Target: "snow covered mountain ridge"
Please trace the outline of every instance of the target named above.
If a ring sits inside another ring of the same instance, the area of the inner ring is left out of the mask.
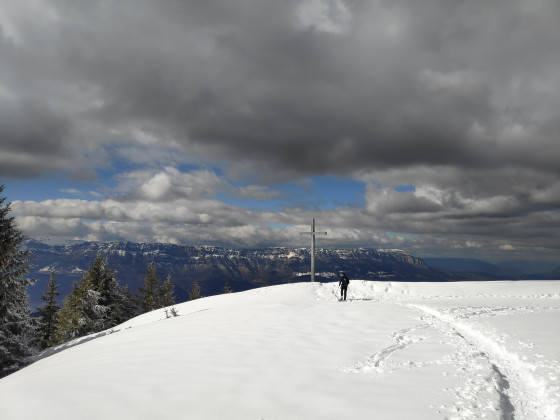
[[[196,259],[212,257],[245,258],[290,258],[300,259],[309,258],[309,248],[274,247],[255,249],[232,249],[215,246],[194,246],[159,243],[106,242],[91,242],[83,241],[61,245],[52,245],[28,239],[25,244],[25,249],[32,249],[38,252],[50,252],[65,255],[84,253],[100,252],[110,255],[132,256],[141,255],[164,255],[170,258],[191,257]],[[316,252],[317,258],[337,256],[342,259],[352,259],[376,254],[380,259],[384,256],[412,264],[425,265],[420,259],[412,256],[408,251],[397,249],[371,249],[367,248],[347,249],[324,249],[318,248]]]
[[[116,269],[119,281],[134,290],[143,283],[147,265],[153,261],[162,280],[170,273],[176,286],[176,293],[179,301],[185,300],[194,281],[199,281],[205,296],[220,293],[226,281],[234,291],[241,291],[263,286],[310,280],[310,250],[306,248],[229,249],[211,246],[185,246],[166,244],[111,242],[107,243],[85,242],[62,245],[49,245],[30,240],[26,244],[27,248],[34,250],[34,268],[29,275],[39,280],[30,290],[32,305],[36,305],[48,279],[50,271],[54,270],[63,294],[71,290],[72,281],[78,280],[91,264],[98,252],[108,259],[110,266]],[[340,271],[345,271],[351,278],[426,281],[446,280],[439,271],[431,269],[421,260],[402,250],[346,249],[337,250],[317,249],[315,265],[318,281],[328,281],[338,277]]]

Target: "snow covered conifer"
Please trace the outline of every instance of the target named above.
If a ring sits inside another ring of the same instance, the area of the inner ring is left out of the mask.
[[[61,295],[56,289],[60,286],[55,283],[55,273],[53,269],[51,273],[47,289],[40,298],[45,301],[45,305],[37,309],[40,311],[40,324],[39,328],[41,347],[47,347],[55,330],[56,318],[57,313],[60,309],[55,297]]]
[[[79,332],[80,337],[94,332],[102,331],[106,328],[109,309],[107,306],[101,304],[102,294],[92,286],[91,279],[83,278],[80,287],[79,297],[80,299],[81,321]]]
[[[27,286],[31,285],[35,281],[24,277],[30,268],[31,252],[20,249],[25,238],[15,225],[13,217],[9,217],[10,203],[3,205],[6,199],[0,195],[0,377],[5,376],[21,368],[27,364],[26,360],[33,352],[33,343],[35,332],[35,327],[28,304]],[[4,191],[4,186],[0,184],[0,194]]]
[[[136,315],[136,306],[128,289],[120,286],[116,277],[116,271],[109,268],[108,259],[103,259],[99,252],[92,265],[79,283],[75,283],[73,292],[65,298],[63,306],[57,315],[56,330],[53,338],[48,344],[57,344],[83,335],[101,331],[115,326],[131,318]]]
[[[99,305],[104,307],[104,314],[102,322],[102,329],[110,328],[119,324],[125,321],[123,313],[124,298],[124,292],[123,288],[119,286],[119,283],[116,277],[116,270],[109,268],[108,260],[102,258],[101,253],[98,253],[94,262],[87,274],[90,278],[92,289],[99,293]]]
[[[109,269],[107,260],[98,253],[92,265],[78,284],[74,282],[74,288],[71,294],[65,298],[63,306],[57,314],[56,329],[52,339],[48,341],[48,345],[58,344],[77,337],[112,327],[123,321],[120,315],[121,305],[124,300],[124,295],[115,276],[115,271]]]
[[[102,330],[102,318],[105,312],[99,304],[100,293],[93,290],[89,276],[85,276],[80,282],[74,282],[74,287],[72,293],[66,296],[62,308],[58,311],[55,331],[47,345],[52,345],[59,344],[92,332]]]
[[[152,262],[148,265],[144,283],[144,286],[139,288],[140,294],[139,298],[140,300],[140,304],[141,312],[144,313],[160,308],[159,295],[159,285],[160,281],[159,277],[156,272],[155,268],[155,264],[156,263]]]
[[[106,304],[112,298],[110,297],[114,292],[114,279],[115,271],[109,269],[107,260],[104,260],[100,252],[98,252],[94,261],[86,275],[90,280],[92,288],[100,293],[101,297],[101,304]]]

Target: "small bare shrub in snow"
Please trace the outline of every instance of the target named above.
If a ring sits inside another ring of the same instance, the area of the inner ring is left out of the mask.
[[[168,311],[167,307],[166,309],[164,309],[166,317],[167,318],[179,316],[179,314],[175,307],[171,307]]]

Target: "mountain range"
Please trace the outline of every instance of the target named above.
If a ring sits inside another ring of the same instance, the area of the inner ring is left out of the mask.
[[[226,283],[234,291],[241,291],[263,286],[310,281],[310,250],[306,248],[293,248],[281,247],[257,249],[232,249],[210,246],[190,246],[156,243],[109,242],[80,242],[63,245],[51,245],[29,239],[24,246],[34,251],[33,268],[28,275],[38,281],[29,288],[31,307],[41,306],[40,296],[45,289],[52,270],[55,274],[55,280],[60,286],[61,298],[71,292],[73,282],[79,280],[88,269],[98,253],[108,260],[109,266],[115,269],[121,285],[128,285],[133,293],[143,284],[148,264],[154,262],[162,283],[170,274],[175,285],[175,292],[178,302],[187,300],[195,280],[201,285],[202,294],[207,296],[221,293]],[[407,251],[395,249],[317,249],[315,261],[316,279],[321,282],[337,280],[342,270],[352,279],[371,280],[412,281],[489,280],[505,278],[496,266],[476,260],[440,259],[423,260],[413,256]]]
[[[55,279],[63,296],[71,291],[73,282],[79,280],[88,269],[98,253],[108,260],[109,266],[117,271],[117,277],[122,285],[128,285],[133,293],[143,284],[148,264],[153,261],[162,282],[171,274],[178,302],[186,300],[195,280],[200,284],[203,295],[220,294],[226,283],[233,291],[241,291],[263,286],[306,281],[310,281],[310,250],[305,248],[230,249],[211,246],[186,246],[160,243],[102,242],[82,242],[64,245],[50,245],[29,239],[25,247],[34,251],[33,269],[28,274],[38,281],[30,289],[30,302],[33,307],[41,305],[40,296],[45,289],[51,271],[55,271]],[[315,259],[316,281],[332,281],[339,278],[340,271],[345,271],[351,278],[368,280],[387,279],[398,281],[417,281],[446,280],[444,274],[427,266],[423,261],[402,250],[345,249],[339,250],[317,249]]]

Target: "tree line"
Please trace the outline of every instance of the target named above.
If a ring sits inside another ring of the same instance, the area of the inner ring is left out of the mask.
[[[57,290],[58,286],[55,281],[55,272],[51,270],[51,275],[46,290],[40,298],[46,303],[39,308],[38,327],[41,348],[45,348],[63,343],[78,337],[112,328],[140,314],[175,304],[174,287],[170,274],[164,283],[160,285],[160,279],[156,272],[154,261],[148,265],[143,287],[139,288],[139,294],[133,294],[127,286],[121,286],[116,276],[116,271],[110,268],[107,259],[98,253],[92,265],[79,282],[74,282],[72,292],[65,297],[60,308],[56,298],[59,294]]]
[[[108,260],[99,253],[88,270],[80,280],[74,283],[72,292],[65,296],[60,307],[57,298],[60,294],[55,279],[55,272],[51,271],[50,279],[41,299],[45,302],[34,316],[29,306],[27,288],[35,282],[25,277],[31,267],[32,251],[21,249],[25,237],[15,225],[14,218],[9,216],[10,203],[4,204],[6,198],[2,196],[4,186],[0,184],[0,378],[16,371],[25,366],[31,357],[39,351],[85,335],[110,329],[140,314],[175,305],[174,285],[170,274],[162,284],[156,270],[155,262],[151,262],[147,268],[143,286],[139,287],[138,293],[132,293],[127,286],[121,286],[116,276],[116,270],[109,267]],[[201,298],[201,286],[195,281],[188,300]],[[227,293],[231,292],[227,283],[222,292]],[[171,314],[176,317],[178,313],[175,308],[171,308]]]

